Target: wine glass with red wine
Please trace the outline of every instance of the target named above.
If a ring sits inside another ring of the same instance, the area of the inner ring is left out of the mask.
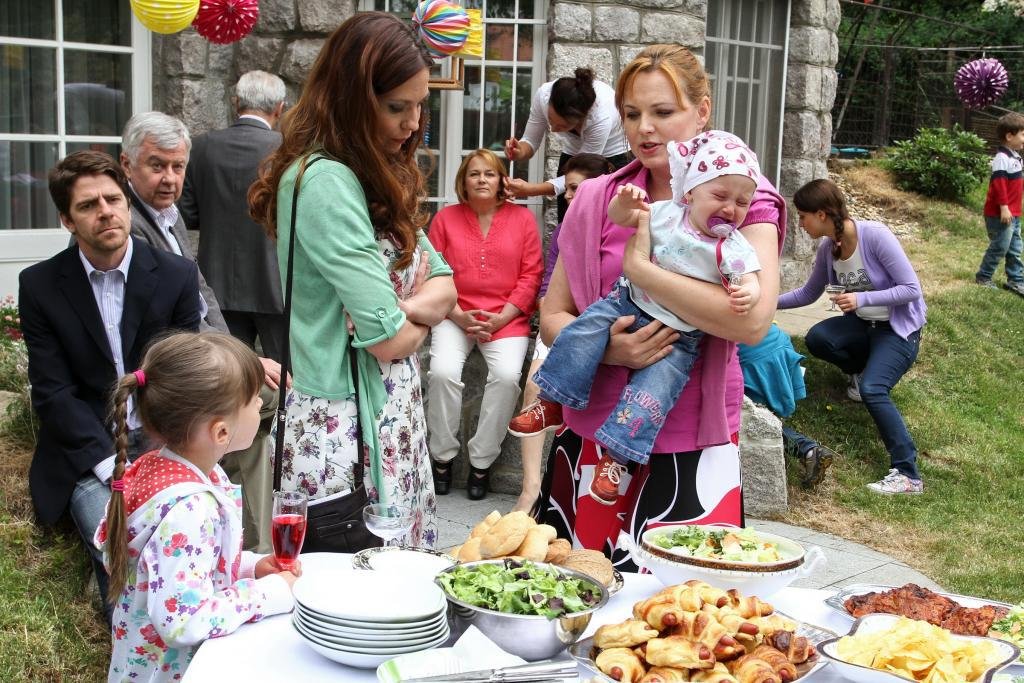
[[[284,570],[292,570],[303,545],[306,527],[308,497],[303,491],[275,491],[273,497],[272,524],[272,542],[275,558],[279,567]]]

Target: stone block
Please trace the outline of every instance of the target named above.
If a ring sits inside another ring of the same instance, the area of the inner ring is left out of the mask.
[[[259,36],[251,34],[237,43],[238,47],[236,55],[236,72],[240,74],[257,69],[277,74],[280,64],[281,54],[285,45],[285,39]]]
[[[643,16],[641,22],[641,40],[646,43],[674,43],[688,47],[703,47],[705,40],[705,31],[706,27],[704,18],[685,14],[673,14],[657,12],[650,12]]]
[[[782,441],[781,421],[769,410],[744,397],[739,443],[742,470],[744,507],[746,515],[761,518],[771,518],[785,514],[788,508],[788,499],[785,456]]]
[[[706,17],[707,0],[622,0],[616,4],[643,9],[680,10],[688,12],[702,17]]]
[[[154,91],[154,96],[158,92],[163,95],[160,101],[154,101],[154,108],[165,112],[182,120],[193,136],[224,126],[228,122],[229,110],[226,86],[223,82],[212,79],[168,79],[166,86]]]
[[[809,260],[791,258],[793,259],[784,259],[780,264],[780,291],[785,292],[795,289],[803,285],[810,273],[813,266],[813,259]]]
[[[299,84],[303,83],[309,71],[316,59],[322,47],[324,41],[320,39],[300,39],[292,42],[285,48],[280,71],[281,77],[287,81]]]
[[[826,15],[824,25],[829,31],[835,32],[838,30],[841,20],[841,6],[839,0],[827,0]]]
[[[634,42],[639,38],[640,13],[627,7],[615,6],[598,6],[594,12],[594,38],[599,41]]]
[[[237,81],[237,76],[234,72],[235,53],[235,49],[233,45],[219,45],[210,43],[208,50],[208,60],[207,75],[214,76],[232,81]]]
[[[793,193],[803,185],[819,176],[815,174],[815,169],[813,160],[805,158],[795,158],[785,155],[781,161],[779,192],[785,197],[791,197]]]
[[[260,14],[256,30],[262,33],[287,32],[295,30],[297,26],[297,14],[294,0],[260,0]]]
[[[624,45],[618,47],[618,61],[617,65],[616,76],[647,46],[641,45]]]
[[[552,38],[556,40],[577,41],[587,41],[590,37],[592,22],[592,15],[589,7],[581,4],[558,2],[554,4],[554,18],[550,28]]]
[[[161,55],[163,62],[162,74],[172,77],[205,76],[207,69],[207,50],[210,43],[192,29],[170,36],[166,36],[162,41]]]
[[[819,115],[815,112],[801,111],[787,111],[784,116],[782,151],[783,157],[798,158],[819,158],[822,147],[822,133]]]
[[[816,65],[798,63],[790,63],[786,78],[785,109],[820,111],[822,104],[822,68]]]
[[[838,43],[835,39],[835,34],[825,28],[804,26],[805,27],[794,27],[790,32],[789,55],[789,63],[799,62],[827,66],[834,66],[837,58]],[[833,42],[836,46],[833,51]]]
[[[355,5],[354,0],[297,0],[297,8],[300,27],[306,31],[322,33],[330,33],[342,23],[353,15],[355,11]]]
[[[549,59],[549,69],[548,74],[552,78],[573,74],[577,67],[588,67],[594,70],[597,79],[609,84],[614,82],[613,62],[611,50],[603,47],[592,47],[559,43],[554,43],[550,46]]]
[[[824,26],[826,23],[830,0],[797,0],[792,3],[791,26]]]

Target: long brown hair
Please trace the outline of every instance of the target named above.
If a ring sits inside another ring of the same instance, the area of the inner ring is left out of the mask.
[[[206,419],[232,416],[256,396],[263,382],[264,370],[256,354],[240,341],[226,334],[207,332],[203,333],[176,333],[156,342],[147,350],[140,367],[146,381],[142,385],[134,372],[120,378],[112,398],[111,418],[115,426],[116,454],[113,481],[122,479],[126,465],[128,443],[127,400],[134,392],[136,409],[147,433],[179,453],[190,440],[192,430]],[[109,600],[115,603],[124,589],[128,571],[128,539],[124,494],[115,488],[111,494],[107,517],[107,541],[110,579]]]
[[[655,71],[661,71],[672,84],[680,104],[684,103],[684,94],[692,105],[698,106],[706,97],[710,103],[710,88],[708,76],[698,60],[687,48],[678,45],[656,44],[645,48],[624,68],[617,81],[615,93],[615,102],[621,117],[623,113],[623,101],[626,93],[631,92],[635,80],[640,73]]]
[[[298,102],[285,114],[281,124],[282,144],[262,165],[259,176],[248,192],[252,219],[264,225],[271,238],[277,239],[277,192],[282,176],[296,159],[318,150],[348,166],[360,181],[366,197],[371,224],[380,235],[390,235],[402,253],[395,267],[402,268],[410,264],[416,244],[416,231],[428,221],[420,203],[424,192],[424,177],[417,164],[416,153],[427,123],[428,109],[424,106],[418,127],[395,156],[382,151],[378,130],[379,97],[398,87],[431,65],[433,60],[411,26],[389,13],[369,12],[354,15],[338,27],[325,42],[309,74]]]
[[[847,208],[845,198],[837,185],[828,179],[816,179],[805,184],[794,193],[793,202],[798,210],[805,213],[814,213],[822,210],[832,222],[835,230],[834,243],[832,250],[833,258],[840,258],[842,247],[842,238],[846,221],[852,220]]]

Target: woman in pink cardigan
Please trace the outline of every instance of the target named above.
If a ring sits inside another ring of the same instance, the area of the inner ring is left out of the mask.
[[[625,548],[617,546],[620,530],[637,539],[647,529],[669,522],[743,524],[742,501],[737,440],[744,385],[734,343],[757,343],[766,332],[774,315],[779,283],[778,259],[785,228],[785,203],[767,180],[761,179],[741,231],[755,249],[762,268],[758,275],[763,297],[747,316],[730,315],[728,292],[722,286],[671,273],[650,262],[649,234],[614,225],[607,216],[607,206],[617,187],[628,182],[645,189],[649,202],[672,197],[666,142],[691,138],[709,123],[711,108],[708,78],[691,52],[677,45],[653,45],[642,51],[621,73],[616,90],[616,102],[635,161],[613,174],[582,183],[566,216],[559,239],[560,254],[541,311],[541,336],[547,344],[583,309],[606,294],[623,272],[657,301],[707,333],[687,386],[666,420],[648,464],[631,469],[621,477],[619,502],[611,507],[599,504],[587,494],[600,454],[592,438],[616,402],[631,369],[642,368],[666,356],[678,333],[656,321],[630,334],[624,332],[633,318],[622,318],[613,327],[605,362],[594,381],[587,410],[564,410],[566,426],[557,432],[549,457],[542,517],[575,545],[604,551],[621,570],[636,570]]]
[[[529,318],[534,311],[543,270],[540,239],[535,218],[528,208],[506,202],[505,185],[507,177],[502,160],[489,150],[479,149],[464,158],[454,181],[460,203],[443,209],[434,216],[428,236],[431,243],[452,267],[459,302],[443,322],[432,328],[426,417],[436,494],[445,496],[450,490],[452,461],[459,452],[464,362],[474,347],[479,348],[489,368],[476,431],[468,445],[470,469],[466,492],[472,501],[485,497],[489,487],[489,470],[500,451],[507,425],[516,408],[521,372],[531,333]]]

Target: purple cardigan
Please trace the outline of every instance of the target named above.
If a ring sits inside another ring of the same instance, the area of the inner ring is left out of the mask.
[[[889,306],[890,323],[894,331],[904,339],[922,327],[926,321],[926,306],[918,277],[897,238],[885,224],[871,221],[855,221],[858,238],[858,248],[866,271],[875,290],[856,293],[857,306]],[[779,296],[778,309],[787,309],[808,305],[818,300],[827,284],[837,284],[833,263],[832,239],[821,239],[811,274],[803,286]]]

